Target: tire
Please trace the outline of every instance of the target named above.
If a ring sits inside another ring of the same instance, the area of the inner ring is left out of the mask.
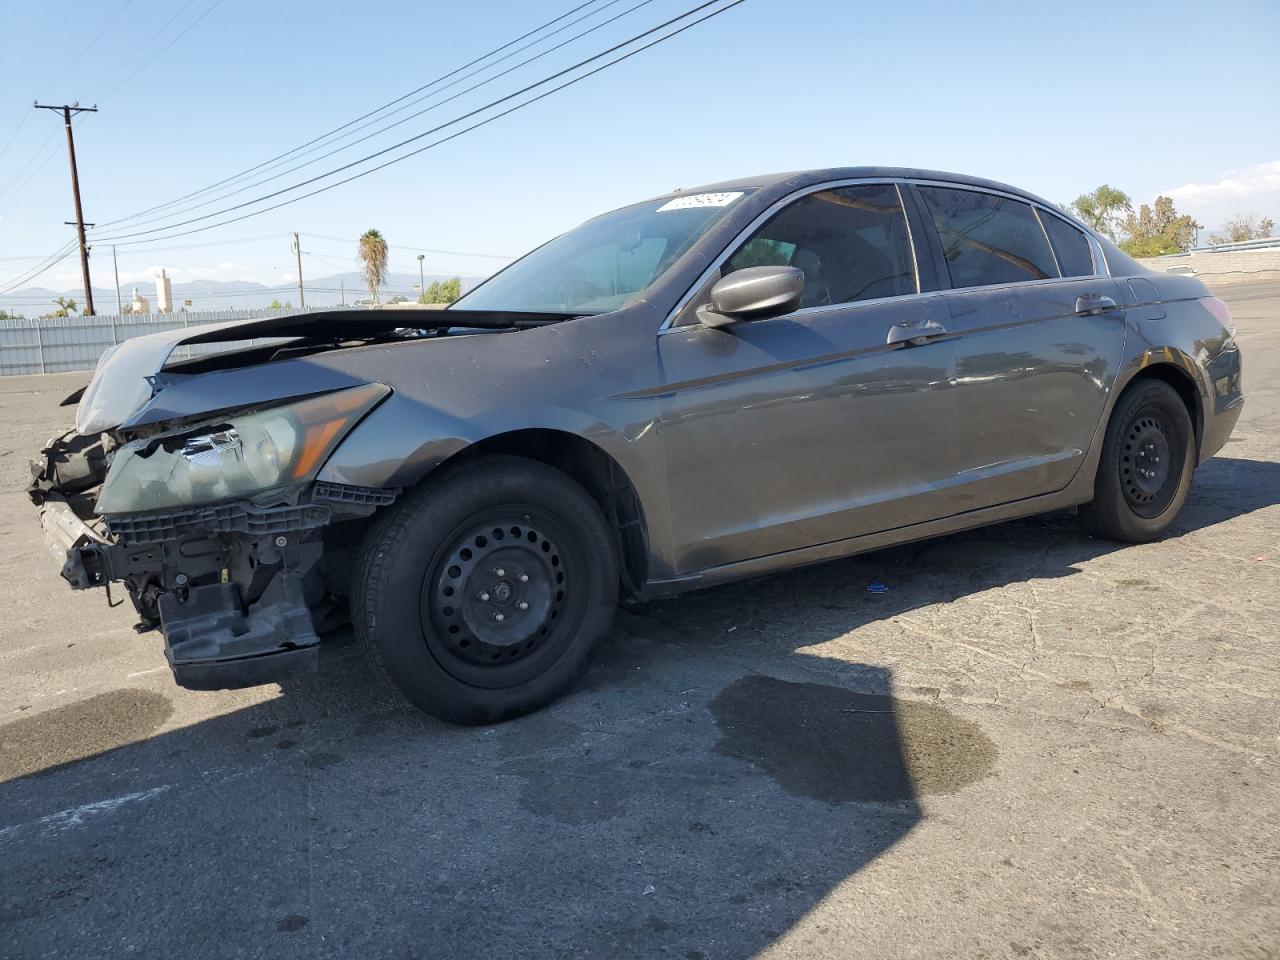
[[[511,456],[490,456],[460,464],[429,479],[375,521],[360,547],[352,596],[352,620],[362,645],[377,670],[415,706],[440,719],[461,724],[492,724],[538,709],[564,693],[584,671],[595,642],[610,627],[617,599],[618,571],[614,539],[595,501],[567,475],[542,463]]]
[[[1119,399],[1108,424],[1096,478],[1094,501],[1080,508],[1080,519],[1087,530],[1098,537],[1135,544],[1163,538],[1185,504],[1195,468],[1195,437],[1191,417],[1181,397],[1169,384],[1157,379],[1144,379],[1131,386]]]

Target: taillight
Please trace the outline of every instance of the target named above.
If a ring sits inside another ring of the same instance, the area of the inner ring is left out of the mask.
[[[1198,299],[1200,303],[1215,317],[1231,336],[1235,335],[1236,329],[1227,304],[1217,297],[1209,296]]]

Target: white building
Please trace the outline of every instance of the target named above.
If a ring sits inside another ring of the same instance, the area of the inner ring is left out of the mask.
[[[131,305],[131,313],[136,314],[149,314],[150,310],[149,301],[139,293],[138,289],[135,287],[133,291],[133,297]]]
[[[173,312],[173,307],[171,282],[167,275],[166,271],[162,268],[159,275],[156,279],[156,288],[158,311],[162,314],[168,314]]]

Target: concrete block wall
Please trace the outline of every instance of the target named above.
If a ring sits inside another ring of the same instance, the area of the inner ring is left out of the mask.
[[[1157,272],[1173,272],[1193,275],[1212,286],[1273,280],[1280,281],[1280,247],[1267,249],[1216,252],[1208,251],[1193,251],[1188,254],[1140,259],[1140,263]]]

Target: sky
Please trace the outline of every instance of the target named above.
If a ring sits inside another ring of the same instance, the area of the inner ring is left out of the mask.
[[[415,96],[424,100],[355,134],[362,137],[422,109],[429,112],[294,172],[284,172],[346,144],[340,139],[143,217],[136,215],[268,161],[474,60],[580,5],[582,0],[261,3],[248,0],[0,0],[0,291],[75,237],[62,119],[31,102],[98,104],[74,126],[85,217],[92,224],[94,286],[112,287],[111,238],[117,245],[121,285],[149,284],[162,266],[174,280],[249,280],[275,285],[297,280],[291,232],[301,232],[304,273],[319,278],[355,269],[355,238],[373,226],[391,243],[391,270],[416,274],[422,252],[427,273],[479,276],[596,213],[670,190],[758,173],[826,166],[890,164],[968,173],[1006,181],[1062,204],[1105,181],[1146,203],[1162,192],[1212,230],[1237,212],[1280,217],[1280,8],[1278,0],[1119,2],[967,2],[859,3],[852,0],[752,0],[547,98],[354,182],[229,225],[200,229],[296,196],[298,191],[180,227],[158,229],[253,200],[455,119],[686,11],[695,0],[600,0]],[[440,138],[525,99],[519,97],[306,189],[313,189]],[[81,283],[74,254],[24,285],[74,291]],[[542,52],[542,57],[499,78],[494,75]],[[619,19],[573,41],[575,35],[619,14]]]

